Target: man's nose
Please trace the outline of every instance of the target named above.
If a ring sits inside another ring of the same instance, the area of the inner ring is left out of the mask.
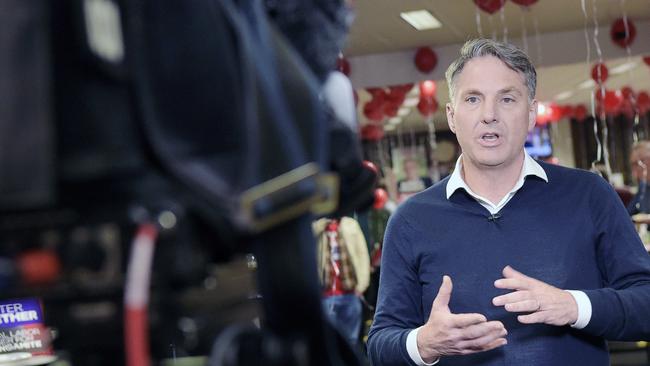
[[[483,103],[482,108],[482,122],[486,124],[491,124],[489,123],[497,122],[497,112],[496,103],[492,101],[486,99],[486,103]]]

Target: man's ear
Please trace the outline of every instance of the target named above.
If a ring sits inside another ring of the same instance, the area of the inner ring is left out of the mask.
[[[449,103],[446,104],[446,113],[448,125],[451,131],[455,134],[456,132],[454,114],[454,110],[452,105],[450,101]]]
[[[531,103],[529,111],[528,132],[532,131],[536,123],[538,107],[538,102],[535,98]]]

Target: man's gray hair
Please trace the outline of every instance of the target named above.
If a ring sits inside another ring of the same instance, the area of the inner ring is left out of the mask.
[[[448,68],[445,74],[449,90],[449,98],[453,101],[455,93],[455,83],[457,77],[463,69],[466,63],[472,59],[477,57],[488,56],[493,56],[499,59],[512,70],[520,72],[524,75],[526,85],[528,89],[528,98],[530,102],[534,99],[536,91],[536,71],[531,61],[525,52],[512,44],[504,43],[488,39],[481,39],[468,40],[463,46],[460,52],[460,57],[453,62]]]

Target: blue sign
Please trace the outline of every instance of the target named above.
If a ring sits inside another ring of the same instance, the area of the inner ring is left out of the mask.
[[[18,326],[33,324],[43,324],[43,319],[40,301],[37,299],[21,299],[19,300],[12,300],[0,301],[0,328],[12,328]]]

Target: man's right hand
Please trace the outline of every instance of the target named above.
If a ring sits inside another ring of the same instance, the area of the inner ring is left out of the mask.
[[[461,314],[452,314],[448,306],[452,290],[452,282],[450,276],[444,276],[438,293],[433,303],[429,319],[426,324],[419,329],[417,336],[417,345],[421,358],[428,363],[432,362],[441,356],[452,355],[462,355],[486,351],[505,345],[507,332],[503,324],[499,321],[488,321],[484,315],[475,313]]]

